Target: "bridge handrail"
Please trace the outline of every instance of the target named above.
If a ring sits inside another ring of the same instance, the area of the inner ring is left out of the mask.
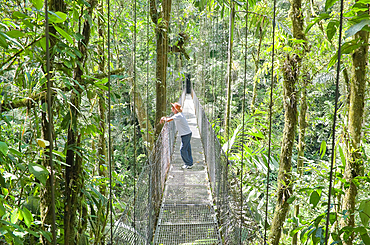
[[[120,214],[120,218],[115,222],[114,227],[113,239],[116,244],[131,242],[136,242],[133,244],[150,244],[153,238],[153,233],[161,204],[166,176],[168,172],[175,143],[176,130],[174,122],[168,122],[170,123],[165,123],[148,159],[146,165],[142,170],[136,182],[135,196],[132,194],[124,211]],[[183,105],[185,98],[185,90],[183,90],[178,102]]]
[[[217,217],[220,227],[220,233],[223,239],[224,244],[240,244],[240,233],[243,239],[250,239],[251,236],[261,240],[261,233],[256,229],[250,229],[246,232],[246,219],[243,223],[242,228],[242,232],[240,232],[240,216],[233,214],[234,211],[241,208],[235,206],[236,203],[231,193],[230,182],[232,177],[229,168],[230,163],[209,121],[201,104],[193,89],[192,94],[199,131],[203,145],[205,157],[208,169],[209,178],[211,185],[212,194],[216,208]],[[248,206],[244,201],[243,208],[247,208],[249,213],[249,221],[255,222],[255,219]],[[243,237],[243,233],[253,233]]]

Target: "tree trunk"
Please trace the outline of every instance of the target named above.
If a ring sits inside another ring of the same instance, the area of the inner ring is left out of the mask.
[[[306,120],[307,108],[307,78],[303,78],[303,83],[301,89],[301,98],[300,100],[301,108],[298,120],[299,122],[299,128],[298,149],[297,171],[299,175],[299,179],[303,174],[304,160],[303,158],[304,156],[305,144],[305,135],[307,124]],[[295,233],[292,239],[292,245],[297,245],[298,243],[298,233],[299,232]],[[298,221],[299,209],[300,207],[298,203],[297,205],[295,205],[294,215],[297,219]]]
[[[161,117],[166,115],[167,98],[166,91],[167,60],[168,54],[168,32],[172,0],[162,0],[162,11],[158,13],[155,0],[150,0],[150,15],[152,20],[156,26],[157,47],[156,54],[157,52],[156,67],[156,107],[155,130],[155,138],[157,138],[163,126],[164,125],[159,123]]]
[[[52,201],[51,193],[50,174],[44,188],[40,190],[40,213],[42,224],[43,230],[48,231],[51,225],[53,220],[50,205]],[[47,141],[51,144],[54,144],[49,137],[49,122],[47,113],[43,111],[41,112],[42,134],[42,138]],[[63,0],[55,0],[50,2],[50,6],[49,7],[50,11],[57,12],[55,11],[65,12],[65,4]],[[49,49],[51,53],[58,40],[56,37],[56,30],[53,25],[49,25],[50,39],[50,45]],[[50,171],[49,161],[49,157],[45,154],[41,164]],[[52,78],[53,62],[53,54],[50,57],[50,82],[54,81]],[[41,96],[41,104],[47,104],[47,98],[46,93]],[[48,240],[41,237],[41,244],[51,244]],[[47,89],[47,84],[45,83],[43,90],[46,91]],[[25,100],[26,104],[29,105],[32,103]],[[52,124],[51,127],[53,130],[53,122],[50,122]],[[52,103],[50,106],[54,105]]]
[[[71,120],[67,137],[67,147],[66,164],[68,165],[65,170],[65,176],[66,180],[65,193],[66,201],[65,199],[64,222],[64,245],[72,244],[76,244],[81,234],[76,234],[76,231],[83,232],[77,225],[77,211],[79,210],[82,216],[81,203],[83,196],[82,191],[84,179],[83,172],[82,159],[79,157],[75,157],[75,152],[77,152],[81,136],[78,131],[78,112],[80,103],[82,90],[80,86],[76,84],[72,92],[70,101],[73,106],[70,107],[71,115]],[[77,64],[74,70],[74,78],[79,84],[83,84],[83,78],[82,80],[83,72],[82,67],[84,64],[87,54],[87,48],[90,38],[90,25],[88,20],[85,20],[82,34],[84,38],[77,44],[82,56],[77,58],[81,66]],[[91,16],[96,4],[97,4],[96,0],[92,0],[89,2],[90,6],[88,9],[88,15]]]
[[[341,220],[341,227],[349,226],[354,228],[354,219],[355,203],[358,190],[357,187],[353,181],[356,177],[363,175],[364,162],[361,156],[361,135],[364,112],[365,95],[367,79],[366,78],[366,71],[368,59],[368,49],[369,33],[366,31],[359,31],[354,38],[359,40],[365,44],[355,50],[352,56],[353,65],[352,68],[352,76],[350,84],[349,123],[348,127],[349,135],[349,157],[347,161],[344,173],[344,177],[347,183],[349,183],[349,187],[345,188],[345,194],[343,200],[342,208],[349,217]],[[343,243],[347,245],[352,245],[354,237],[352,234],[347,241]]]
[[[106,95],[103,89],[98,97],[98,101],[99,115],[100,119],[98,128],[100,132],[98,136],[98,149],[97,153],[98,165],[98,172],[100,177],[107,178],[108,176],[108,172],[107,165],[108,167],[107,155],[106,132],[106,105],[105,101]],[[95,244],[104,244],[102,238],[104,235],[105,224],[108,217],[106,214],[106,206],[100,200],[95,221],[96,219],[95,240]],[[98,29],[99,39],[103,42],[98,46],[99,60],[99,70],[103,75],[105,72],[105,41],[104,32],[105,26],[101,18],[98,18]],[[107,195],[107,187],[108,183],[104,183],[106,184],[100,185],[99,190],[102,195],[108,198]],[[104,17],[104,0],[102,0],[98,10],[100,15]],[[107,208],[109,208],[108,204]]]
[[[301,46],[295,46],[296,52],[290,56],[288,55],[283,67],[284,85],[284,98],[285,120],[281,150],[278,178],[277,200],[269,238],[269,244],[274,245],[278,245],[281,235],[281,231],[284,225],[285,219],[289,209],[289,205],[287,201],[292,194],[293,183],[291,175],[292,167],[291,160],[295,137],[295,133],[297,124],[297,99],[298,91],[296,90],[296,86],[299,80],[299,76],[302,57],[305,51],[305,43]],[[301,0],[291,0],[290,18],[292,22],[293,36],[295,39],[305,40],[303,29],[303,15],[301,7]]]
[[[235,20],[235,3],[230,1],[231,8],[230,12],[229,25],[229,31],[228,52],[228,57],[227,78],[227,102],[226,106],[225,125],[225,136],[228,141],[229,135],[229,130],[231,111],[231,100],[232,70],[232,65],[233,59],[232,61],[233,43],[233,36]]]
[[[271,232],[269,238],[269,244],[278,245],[280,238],[286,215],[289,209],[289,204],[286,202],[292,194],[292,185],[293,185],[291,177],[291,159],[295,136],[295,132],[297,123],[297,90],[295,89],[298,78],[297,55],[292,56],[294,57],[288,57],[284,65],[285,65],[283,73],[284,75],[284,98],[285,120],[285,124],[283,134],[283,138],[281,146],[282,147],[281,151],[280,162],[278,177],[277,202],[275,208],[274,216],[271,227]],[[291,74],[290,71],[294,71],[294,74]]]

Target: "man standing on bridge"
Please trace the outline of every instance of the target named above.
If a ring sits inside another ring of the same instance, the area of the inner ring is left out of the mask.
[[[182,112],[182,107],[179,103],[175,102],[176,103],[171,103],[171,109],[174,114],[172,117],[162,117],[159,123],[174,121],[177,129],[181,138],[181,143],[180,150],[181,156],[185,164],[182,167],[182,169],[191,169],[193,165],[193,160],[192,156],[190,140],[191,140],[192,132],[189,126],[187,121]]]

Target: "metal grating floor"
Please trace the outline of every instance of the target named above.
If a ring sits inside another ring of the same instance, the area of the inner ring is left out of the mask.
[[[215,212],[212,202],[212,198],[208,179],[207,168],[204,161],[203,148],[196,123],[190,123],[195,118],[193,100],[187,95],[184,107],[184,114],[188,121],[193,134],[191,141],[192,152],[193,152],[194,165],[192,169],[182,170],[181,167],[184,164],[178,151],[176,148],[172,160],[165,187],[162,206],[161,207],[154,239],[154,245],[220,245],[221,241]],[[179,136],[175,146],[179,147],[180,143]]]
[[[200,245],[214,245],[218,244],[217,230],[216,230],[214,225],[206,224],[186,224],[182,225],[162,226],[161,227],[162,230],[154,245],[171,245],[169,244],[178,245],[178,244],[185,245],[195,244]]]
[[[215,214],[212,206],[208,205],[179,205],[164,205],[161,210],[160,217],[161,226],[162,225],[179,224],[190,223],[215,224]]]
[[[163,205],[160,212],[159,221],[157,228],[157,233],[154,245],[175,245],[179,244],[183,245],[198,244],[220,244],[219,241],[214,209],[211,205],[201,205],[182,204],[178,205]]]

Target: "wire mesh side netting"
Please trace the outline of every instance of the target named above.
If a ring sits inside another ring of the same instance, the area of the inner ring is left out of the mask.
[[[148,160],[148,164],[144,167],[137,180],[136,185],[136,195],[131,197],[124,212],[120,214],[119,218],[115,223],[113,227],[114,232],[113,237],[114,244],[125,244],[129,245],[133,244],[142,245],[151,244],[157,220],[161,205],[166,175],[169,169],[171,157],[173,152],[175,141],[176,129],[173,121],[165,124],[159,136]],[[185,98],[185,91],[184,90],[178,101],[182,106]]]
[[[204,149],[204,153],[208,169],[209,176],[214,202],[216,206],[216,212],[222,238],[224,244],[230,245],[243,244],[261,244],[262,235],[259,230],[260,228],[255,221],[247,204],[243,201],[243,205],[240,205],[240,189],[235,185],[230,184],[236,179],[236,175],[229,168],[229,162],[208,119],[194,91],[192,92],[199,131]],[[241,212],[243,218],[241,219]]]

